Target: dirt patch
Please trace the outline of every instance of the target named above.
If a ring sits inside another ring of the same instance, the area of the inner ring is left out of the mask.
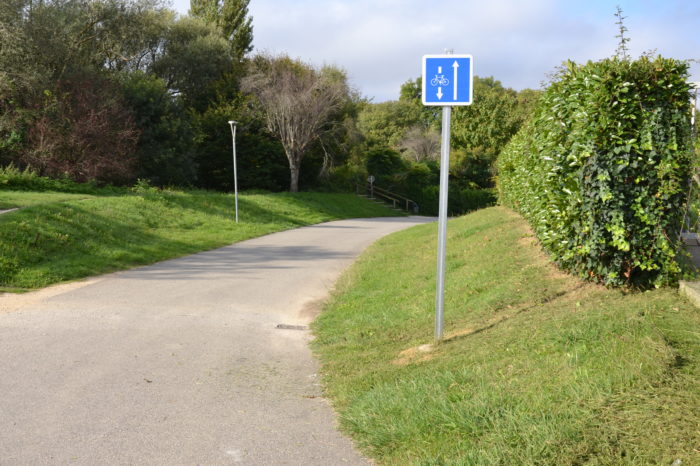
[[[325,299],[321,297],[321,299],[312,300],[305,303],[302,307],[298,314],[299,319],[305,322],[310,323],[322,312]]]
[[[86,280],[56,285],[35,291],[21,294],[7,293],[0,293],[0,313],[7,313],[21,310],[41,301],[97,282],[100,279],[90,279]]]
[[[541,267],[545,269],[546,277],[554,279],[560,279],[573,278],[571,275],[563,271],[556,266],[543,250],[538,240],[529,226],[525,226],[523,229],[523,236],[518,239],[517,244],[521,247],[530,249],[533,264],[528,267]]]
[[[402,366],[412,363],[428,361],[434,357],[433,350],[434,350],[434,346],[430,344],[426,344],[410,348],[400,352],[398,358],[392,361],[392,364]]]
[[[524,247],[535,247],[538,243],[537,239],[533,236],[529,235],[527,235],[518,239],[517,242],[518,245]]]

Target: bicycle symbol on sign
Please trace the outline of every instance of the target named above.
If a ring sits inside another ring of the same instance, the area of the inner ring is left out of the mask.
[[[434,77],[430,82],[431,86],[436,86],[438,85],[443,86],[447,86],[449,85],[449,81],[448,79],[444,77],[444,73],[443,75],[435,75],[435,79]]]

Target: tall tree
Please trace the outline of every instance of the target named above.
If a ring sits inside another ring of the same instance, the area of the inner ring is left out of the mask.
[[[176,94],[182,95],[188,106],[193,107],[202,112],[209,104],[215,93],[214,84],[221,79],[231,70],[232,60],[225,40],[216,27],[198,18],[185,17],[180,19],[171,26],[163,41],[162,54],[153,64],[152,71],[166,82],[167,86]]]
[[[240,62],[246,54],[252,50],[253,30],[252,21],[252,17],[248,16],[248,5],[250,0],[190,0],[190,14],[217,26],[229,42],[232,56]]]
[[[319,70],[307,64],[283,55],[278,57],[259,55],[252,60],[249,73],[242,81],[242,89],[254,95],[258,109],[266,124],[268,130],[282,142],[289,163],[290,173],[290,191],[298,192],[301,163],[308,150],[328,130],[334,115],[348,99],[349,90],[344,73],[329,66]]]

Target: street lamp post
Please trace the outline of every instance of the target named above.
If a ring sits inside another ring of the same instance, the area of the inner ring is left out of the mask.
[[[228,122],[231,128],[233,145],[233,158],[234,180],[234,184],[235,206],[235,222],[238,223],[238,197],[237,176],[236,153],[236,129],[237,121],[229,120]]]

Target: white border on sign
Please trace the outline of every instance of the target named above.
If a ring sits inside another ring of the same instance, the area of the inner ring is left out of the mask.
[[[467,106],[472,104],[473,100],[473,73],[474,59],[472,55],[468,54],[429,54],[427,55],[423,55],[422,62],[422,102],[424,106],[438,106],[442,107],[447,106]],[[469,58],[470,69],[469,70],[469,102],[426,102],[425,98],[426,94],[426,59],[430,58]]]

